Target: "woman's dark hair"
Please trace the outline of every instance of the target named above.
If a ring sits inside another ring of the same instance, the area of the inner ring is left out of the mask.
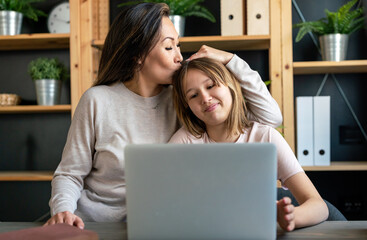
[[[118,81],[125,82],[132,79],[137,69],[144,63],[145,59],[149,53],[157,43],[160,37],[162,17],[169,17],[169,8],[166,4],[160,3],[143,3],[123,8],[112,24],[105,41],[100,61],[98,73],[94,86],[101,85],[109,85]],[[140,60],[140,64],[137,62]]]

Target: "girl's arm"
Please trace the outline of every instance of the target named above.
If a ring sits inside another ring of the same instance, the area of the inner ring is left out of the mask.
[[[278,202],[278,222],[281,227],[287,231],[291,231],[295,228],[299,228],[314,225],[326,220],[328,216],[328,209],[325,203],[314,186],[310,180],[304,172],[299,172],[286,180],[284,184],[291,192],[296,199],[300,206],[294,207],[292,205],[283,203],[288,199],[283,199]],[[287,212],[288,208],[292,210],[293,208],[293,215]]]
[[[292,150],[278,131],[272,128],[268,127],[270,129],[269,134],[269,142],[275,144],[277,149],[278,169],[278,177],[282,182],[283,185],[289,189],[299,204],[299,206],[295,207],[291,204],[289,198],[284,198],[277,202],[278,212],[278,223],[285,231],[291,231],[295,228],[310,226],[321,222],[327,219],[328,215],[328,208],[316,189],[301,167]]]
[[[226,66],[238,79],[241,85],[244,96],[246,100],[248,110],[248,116],[249,120],[255,121],[274,127],[279,126],[282,122],[282,115],[278,105],[269,92],[266,86],[257,72],[252,70],[246,62],[234,54],[216,49],[203,45],[198,52],[192,55],[188,60],[192,60],[197,58],[206,57],[214,59],[219,61],[226,65]]]

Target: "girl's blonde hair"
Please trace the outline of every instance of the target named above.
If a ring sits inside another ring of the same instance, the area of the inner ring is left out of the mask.
[[[201,71],[205,74],[212,80],[217,87],[220,83],[229,88],[232,98],[232,108],[226,121],[226,124],[229,136],[240,133],[243,133],[243,129],[249,126],[249,122],[246,116],[247,109],[240,85],[235,76],[221,63],[212,59],[206,58],[201,58],[190,61],[187,61],[183,63],[181,68],[173,75],[173,96],[174,104],[178,118],[181,122],[191,134],[198,138],[202,137],[206,131],[206,127],[205,123],[195,116],[189,107],[184,91],[184,82],[187,77],[187,74],[190,69],[195,69]]]

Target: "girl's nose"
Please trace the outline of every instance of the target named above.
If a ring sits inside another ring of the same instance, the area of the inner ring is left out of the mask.
[[[202,103],[205,104],[211,101],[212,99],[211,95],[206,92],[203,91],[201,94],[202,98]]]

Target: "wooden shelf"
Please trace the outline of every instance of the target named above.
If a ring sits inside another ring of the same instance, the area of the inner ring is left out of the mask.
[[[245,35],[243,36],[214,36],[184,37],[180,38],[181,48],[181,52],[190,52],[197,51],[202,45],[206,45],[223,50],[234,50],[238,51],[245,50],[262,50],[269,49],[270,45],[270,36],[266,35],[250,36]],[[100,49],[103,48],[104,40],[92,40],[92,46],[96,47]]]
[[[23,34],[11,36],[0,36],[0,50],[4,51],[5,50],[18,50],[51,49],[65,49],[69,48],[69,44],[70,34],[60,34],[42,33],[37,34]]]
[[[331,165],[329,166],[303,166],[303,169],[306,171],[367,171],[367,162],[351,162],[347,161],[349,162],[331,162]]]
[[[336,62],[328,61],[319,61],[297,62],[293,62],[293,66],[294,74],[315,74],[338,73],[363,73],[367,72],[367,60],[347,60],[345,61]]]
[[[71,105],[59,105],[49,106],[29,105],[20,105],[16,106],[0,106],[0,114],[5,114],[24,113],[33,113],[62,112],[71,112]]]
[[[51,171],[0,171],[0,181],[51,181],[53,176],[53,172]]]

